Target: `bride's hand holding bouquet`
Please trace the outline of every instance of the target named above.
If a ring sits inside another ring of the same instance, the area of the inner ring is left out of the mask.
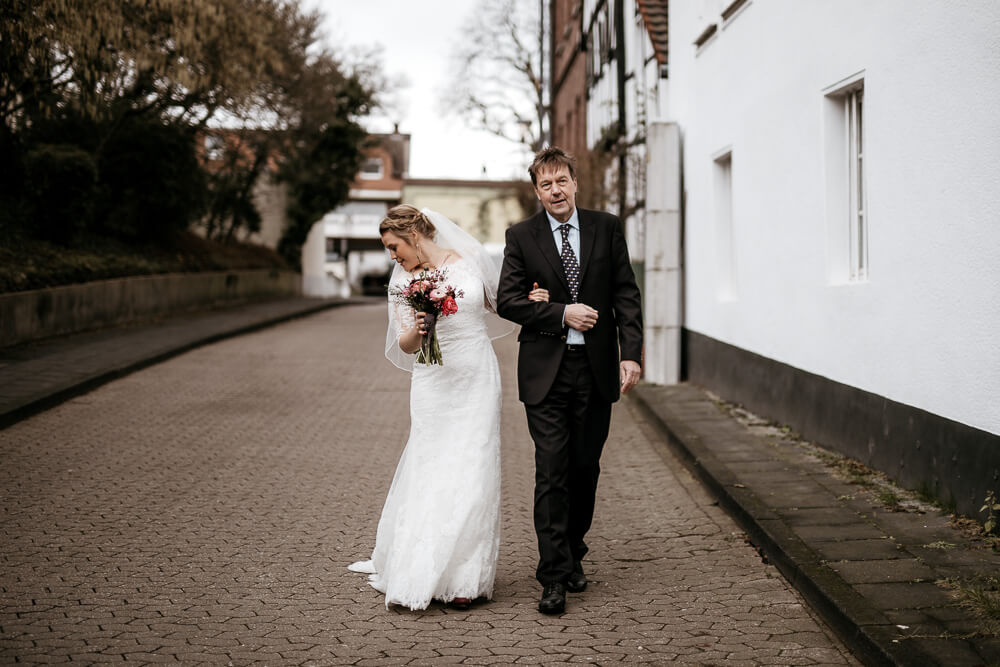
[[[428,365],[432,364],[443,365],[443,360],[437,336],[436,325],[439,318],[450,316],[458,311],[457,298],[464,296],[463,292],[446,283],[447,275],[443,269],[421,272],[406,285],[400,288],[392,290],[391,294],[397,301],[414,309],[416,327],[421,337],[420,345],[416,352],[416,362]]]

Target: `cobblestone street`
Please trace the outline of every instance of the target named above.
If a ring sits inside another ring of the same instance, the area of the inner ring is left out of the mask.
[[[570,595],[566,614],[550,618],[537,613],[536,552],[531,520],[533,454],[514,382],[515,342],[512,336],[497,342],[504,382],[503,449],[503,542],[494,599],[461,611],[439,605],[422,612],[385,608],[381,596],[346,565],[370,555],[381,506],[407,435],[409,376],[383,359],[385,305],[363,305],[339,308],[201,348],[138,372],[0,431],[0,476],[3,492],[0,551],[0,662],[82,662],[357,665],[618,663],[726,665],[852,665],[857,663],[772,566],[764,563],[733,522],[673,458],[628,399],[617,405],[605,455],[587,567],[592,582],[586,593]],[[476,492],[462,487],[461,472],[456,470],[455,493]]]

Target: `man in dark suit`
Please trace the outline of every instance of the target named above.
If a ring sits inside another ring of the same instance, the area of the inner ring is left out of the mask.
[[[582,592],[588,584],[581,562],[588,550],[584,538],[592,522],[601,453],[609,430],[612,403],[639,382],[642,347],[641,300],[629,259],[621,221],[609,213],[576,209],[577,183],[573,158],[556,146],[540,150],[529,169],[535,191],[544,211],[508,228],[497,302],[498,314],[521,325],[518,370],[519,397],[525,406],[530,433],[535,445],[536,475],[534,518],[540,556],[536,576],[544,588],[538,609],[544,613],[562,613],[567,591]]]

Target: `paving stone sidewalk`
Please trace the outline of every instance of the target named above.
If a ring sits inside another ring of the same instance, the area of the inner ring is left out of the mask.
[[[644,384],[635,391],[636,402],[661,431],[677,454],[749,535],[751,539],[868,664],[903,665],[1000,665],[1000,639],[995,619],[991,630],[970,608],[960,605],[949,582],[990,591],[995,609],[1000,596],[1000,555],[982,538],[956,525],[948,514],[925,505],[909,511],[904,504],[880,502],[878,495],[838,474],[828,457],[782,430],[758,420],[734,418],[734,411],[695,386],[659,387]]]
[[[53,338],[0,349],[0,424],[1,428],[111,380],[201,345],[329,308],[360,300],[303,298],[272,300],[179,316],[168,319]]]
[[[771,563],[765,563],[730,517],[665,447],[654,423],[628,399],[616,406],[586,565],[593,581],[585,593],[571,596],[566,614],[547,618],[536,611],[539,588],[533,577],[536,552],[531,520],[533,454],[514,382],[515,342],[511,336],[497,342],[503,376],[503,542],[494,599],[461,611],[435,604],[423,613],[384,607],[382,597],[345,566],[370,552],[381,507],[408,430],[409,377],[383,360],[384,305],[336,308],[189,351],[116,380],[0,430],[0,662],[361,665],[544,664],[855,665],[856,661]],[[457,470],[455,494],[467,491]]]

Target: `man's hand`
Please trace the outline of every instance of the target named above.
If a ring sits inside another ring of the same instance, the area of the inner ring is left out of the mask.
[[[566,325],[578,331],[583,332],[587,331],[593,328],[597,321],[598,317],[598,312],[594,309],[584,304],[568,304],[565,311],[564,320]]]
[[[620,362],[621,394],[627,394],[638,383],[641,373],[641,366],[637,362],[629,360],[624,360]]]
[[[548,289],[540,288],[537,282],[533,282],[533,289],[529,292],[528,297],[530,301],[549,303],[549,294]]]

